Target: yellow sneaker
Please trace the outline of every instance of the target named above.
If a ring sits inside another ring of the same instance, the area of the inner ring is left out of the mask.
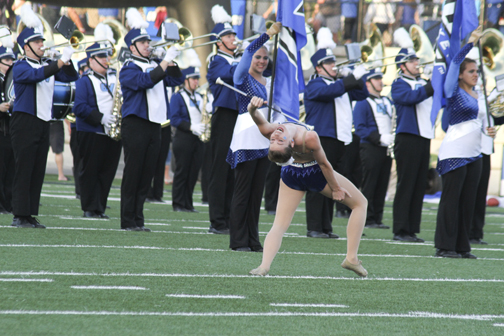
[[[268,274],[268,270],[264,269],[260,267],[254,269],[249,272],[249,274],[254,275],[264,276]]]
[[[362,260],[361,262],[360,259],[358,264],[354,264],[350,263],[345,257],[345,259],[341,265],[344,268],[353,271],[358,275],[362,277],[366,277],[368,274],[367,270],[363,268],[362,264]]]

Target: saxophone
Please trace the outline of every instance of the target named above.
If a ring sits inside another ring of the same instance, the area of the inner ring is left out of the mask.
[[[121,138],[121,128],[122,116],[121,111],[123,100],[122,92],[121,90],[119,78],[119,66],[118,64],[117,72],[117,76],[113,100],[113,105],[112,114],[115,118],[115,123],[111,124],[107,134],[110,137],[114,140],[119,141]]]
[[[391,116],[392,127],[391,134],[395,135],[396,134],[397,122],[396,108],[392,104],[392,118]],[[387,156],[391,157],[393,160],[395,157],[394,152],[395,138],[393,142],[387,147]]]
[[[203,109],[201,112],[201,123],[205,125],[205,127],[203,133],[199,136],[200,140],[204,143],[210,141],[211,131],[211,119],[212,115],[207,111],[206,107],[208,100],[209,89],[207,89],[207,90],[203,95],[203,104],[202,102]]]

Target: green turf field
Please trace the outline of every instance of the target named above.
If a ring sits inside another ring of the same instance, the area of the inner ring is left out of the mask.
[[[110,197],[108,214],[112,219],[84,219],[71,182],[58,183],[55,176],[47,176],[43,189],[39,219],[48,229],[19,229],[10,227],[12,216],[0,214],[0,335],[345,335],[504,335],[504,208],[488,208],[484,239],[489,245],[472,246],[478,260],[434,258],[433,242],[437,205],[424,203],[421,237],[427,240],[424,244],[392,242],[392,230],[366,229],[360,250],[360,257],[369,273],[368,279],[360,279],[355,274],[340,267],[346,251],[346,220],[334,219],[334,232],[343,237],[337,240],[306,238],[304,202],[296,214],[267,278],[249,276],[248,271],[259,265],[262,254],[253,252],[232,252],[228,247],[230,237],[208,234],[208,206],[197,206],[198,214],[172,213],[169,190],[165,191],[166,204],[145,204],[146,225],[154,232],[126,232],[119,229],[119,181],[115,181]],[[274,219],[262,211],[259,229],[263,240]],[[391,224],[391,204],[387,202],[385,224]],[[196,205],[200,204],[199,184],[195,196]]]

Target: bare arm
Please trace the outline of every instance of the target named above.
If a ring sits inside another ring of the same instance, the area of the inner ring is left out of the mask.
[[[268,122],[264,117],[257,109],[264,106],[264,100],[258,97],[253,97],[250,102],[248,106],[248,110],[253,120],[258,127],[262,135],[269,139],[270,135],[274,131],[276,127]]]

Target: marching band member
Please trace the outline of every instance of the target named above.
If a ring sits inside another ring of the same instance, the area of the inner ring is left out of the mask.
[[[436,257],[477,259],[471,252],[468,233],[473,219],[476,202],[476,194],[482,171],[481,149],[482,123],[478,116],[479,112],[478,95],[474,89],[478,81],[478,67],[475,60],[465,57],[481,37],[481,27],[471,33],[467,44],[453,57],[449,66],[444,85],[444,89],[447,105],[443,114],[443,121],[449,125],[439,150],[437,169],[442,177],[443,189],[438,209],[435,236]],[[491,132],[495,136],[495,129]]]
[[[10,119],[11,117],[9,112],[10,104],[9,102],[5,101],[4,92],[4,77],[7,71],[12,65],[15,59],[15,56],[12,50],[13,44],[11,35],[9,35],[1,39],[2,46],[0,48],[0,90],[1,94],[0,107],[0,214],[10,214],[12,210],[12,186],[15,166],[14,161],[14,156],[10,137],[9,126]]]
[[[173,210],[179,212],[197,212],[193,206],[193,192],[198,178],[198,174],[202,164],[203,156],[203,143],[199,137],[204,131],[205,125],[201,123],[201,112],[204,107],[202,95],[195,91],[199,85],[200,72],[198,67],[190,67],[181,71],[185,76],[184,86],[177,93],[173,95],[170,103],[171,119],[171,123],[177,130],[173,139],[173,154],[176,160],[176,166],[173,180],[172,193],[172,202]]]
[[[42,24],[28,3],[22,7],[21,13],[22,21],[27,25],[16,39],[26,56],[13,65],[13,79],[16,96],[10,126],[12,144],[16,163],[13,190],[13,212],[14,216],[13,225],[23,228],[45,228],[34,216],[38,215],[38,211],[41,191],[45,173],[49,143],[49,121],[51,117],[54,87],[54,81],[69,82],[77,80],[78,75],[71,61],[71,57],[74,51],[71,47],[64,47],[60,60],[54,61],[44,58]]]
[[[240,59],[233,54],[237,47],[234,43],[236,34],[231,25],[231,18],[220,5],[215,5],[212,9],[212,18],[216,24],[212,31],[214,35],[209,38],[216,42],[218,52],[210,60],[207,73],[207,79],[212,93],[214,97],[211,124],[212,135],[210,141],[212,163],[210,169],[210,177],[208,187],[208,194],[210,225],[209,232],[216,234],[229,234],[229,224],[234,182],[234,174],[226,160],[233,133],[234,128],[238,114],[238,104],[235,92],[224,86],[215,83],[219,77],[228,84],[233,85],[233,75]]]
[[[328,41],[332,43],[318,45],[319,50],[310,58],[316,72],[305,88],[304,99],[306,110],[306,123],[314,126],[320,137],[321,144],[329,162],[338,172],[338,166],[341,162],[341,158],[345,152],[345,146],[352,142],[352,100],[364,100],[368,95],[365,83],[361,78],[367,71],[363,65],[357,66],[353,72],[341,79],[337,79],[337,71],[333,69],[335,65],[336,59],[331,49],[336,46],[331,39],[323,36],[328,33],[327,28],[320,28],[318,37],[318,41]],[[308,191],[306,197],[307,236],[315,238],[340,238],[332,231],[332,222],[334,207],[334,201],[316,192]]]
[[[395,60],[400,69],[399,76],[392,84],[391,94],[397,113],[397,122],[394,152],[397,168],[397,187],[393,205],[393,226],[394,240],[417,242],[425,241],[415,235],[420,232],[421,213],[427,181],[427,175],[430,157],[430,141],[434,136],[434,128],[430,119],[433,90],[431,83],[421,79],[418,66],[419,60],[412,48],[402,48]]]
[[[388,146],[392,144],[394,139],[392,132],[392,105],[389,99],[380,95],[383,88],[383,84],[382,79],[383,75],[379,68],[370,71],[366,78],[366,85],[370,95],[366,100],[357,102],[353,112],[355,132],[360,138],[360,156],[362,164],[363,178],[361,191],[368,201],[367,217],[365,227],[370,228],[378,228],[387,229],[390,228],[382,223],[385,200],[389,180],[392,158],[387,154]]]
[[[119,162],[121,151],[121,142],[110,138],[107,134],[110,124],[115,121],[112,112],[114,105],[114,95],[117,78],[116,69],[109,69],[109,57],[112,53],[112,46],[108,43],[94,43],[86,49],[90,69],[76,83],[76,96],[73,110],[77,118],[77,138],[81,167],[79,174],[81,194],[80,199],[84,217],[93,218],[109,218],[105,213],[109,193]]]
[[[73,173],[75,189],[76,198],[80,200],[80,182],[79,177],[81,169],[81,160],[79,154],[79,150],[77,140],[77,136],[76,121],[70,123],[71,130],[70,135],[70,148],[72,153],[73,161],[73,165],[72,169]],[[80,78],[89,68],[88,63],[88,59],[87,57],[77,62],[77,67]]]
[[[230,248],[236,251],[247,251],[262,252],[258,229],[260,209],[267,172],[269,165],[267,157],[269,144],[268,140],[262,136],[247,110],[251,97],[260,97],[267,102],[271,86],[271,79],[263,76],[269,62],[268,50],[264,44],[272,37],[279,33],[282,25],[278,22],[269,27],[268,31],[255,40],[246,48],[233,77],[234,86],[249,96],[238,96],[239,113],[228,153],[227,160],[235,174],[235,187],[232,198],[230,218]],[[267,118],[269,108],[265,107],[259,111]],[[272,119],[278,119],[278,113],[274,113]]]
[[[121,229],[133,231],[151,231],[144,224],[143,206],[152,180],[161,142],[161,128],[160,124],[169,118],[169,110],[166,86],[180,85],[183,81],[183,77],[178,67],[173,61],[180,52],[173,47],[169,48],[164,58],[159,64],[149,59],[150,53],[150,38],[145,28],[149,25],[135,8],[130,8],[127,13],[128,23],[131,29],[124,39],[132,54],[131,58],[125,62],[119,76],[123,96],[121,133],[124,150],[125,165],[121,187]]]

